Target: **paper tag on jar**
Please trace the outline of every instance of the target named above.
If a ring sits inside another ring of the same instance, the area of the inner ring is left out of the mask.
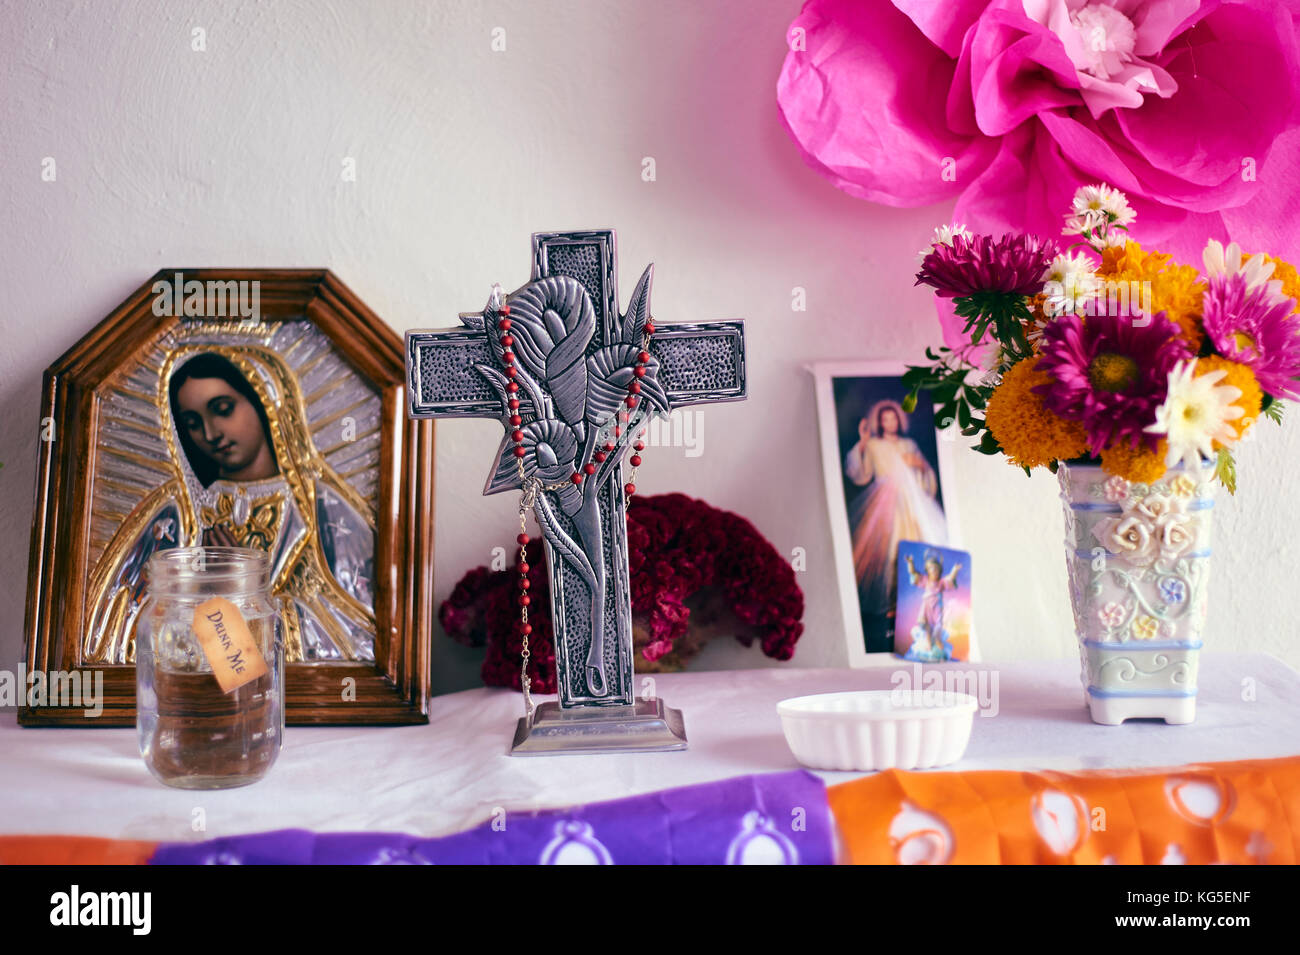
[[[228,693],[266,674],[268,670],[265,660],[238,608],[226,598],[214,597],[199,605],[195,610],[193,628],[223,693]]]

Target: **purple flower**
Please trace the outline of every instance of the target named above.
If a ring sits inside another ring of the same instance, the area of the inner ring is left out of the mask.
[[[1274,296],[1267,286],[1249,286],[1245,275],[1239,272],[1229,275],[1212,275],[1203,298],[1203,319],[1206,332],[1214,346],[1223,356],[1250,367],[1264,391],[1278,398],[1300,399],[1300,383],[1295,380],[1300,374],[1300,319],[1291,313],[1296,304],[1292,298]]]
[[[1042,290],[1044,282],[1044,273],[1057,251],[1054,243],[1030,235],[1006,235],[996,240],[987,235],[968,236],[955,234],[950,243],[940,242],[925,256],[915,284],[929,284],[941,298],[960,298],[983,292],[999,292],[1014,296],[1031,296]]]
[[[1177,578],[1168,577],[1162,579],[1159,584],[1159,592],[1165,603],[1171,605],[1183,603],[1187,597],[1187,588],[1184,582]]]
[[[1193,357],[1190,346],[1180,335],[1179,328],[1160,311],[1142,326],[1127,317],[1100,314],[1083,319],[1076,315],[1066,315],[1049,324],[1042,335],[1039,369],[1053,375],[1053,381],[1035,388],[1048,409],[1066,419],[1082,422],[1087,429],[1091,454],[1098,455],[1105,448],[1126,440],[1133,448],[1143,441],[1151,451],[1157,448],[1159,437],[1144,430],[1156,420],[1155,410],[1166,398],[1169,371],[1178,361]]]

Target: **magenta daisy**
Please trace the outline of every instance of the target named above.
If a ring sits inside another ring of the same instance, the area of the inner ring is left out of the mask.
[[[1031,296],[1042,290],[1045,271],[1058,251],[1055,244],[1031,235],[1008,235],[996,240],[987,235],[972,236],[957,234],[952,236],[951,243],[936,243],[924,259],[915,284],[931,285],[940,297],[962,298],[981,293],[1004,293],[1017,296]]]
[[[1166,398],[1169,372],[1178,361],[1192,358],[1191,347],[1179,334],[1179,328],[1161,310],[1142,326],[1129,317],[1107,315],[1087,316],[1066,315],[1046,326],[1041,339],[1039,369],[1051,374],[1054,380],[1035,389],[1048,409],[1066,419],[1082,422],[1087,429],[1091,454],[1098,455],[1105,448],[1126,440],[1132,448],[1140,442],[1156,451],[1159,437],[1144,430],[1156,420],[1156,410]]]
[[[1250,367],[1264,391],[1277,398],[1300,399],[1300,383],[1296,379],[1300,374],[1300,321],[1291,314],[1297,303],[1291,298],[1274,294],[1266,287],[1248,285],[1246,274],[1240,272],[1229,275],[1211,275],[1203,300],[1203,321],[1206,332],[1216,350],[1225,357]]]

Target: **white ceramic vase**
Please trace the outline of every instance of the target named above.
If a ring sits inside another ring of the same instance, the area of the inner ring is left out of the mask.
[[[1133,483],[1107,474],[1098,466],[1061,466],[1059,475],[1065,514],[1067,567],[1087,704],[1094,722],[1115,726],[1130,718],[1160,718],[1173,725],[1194,721],[1199,657],[1206,614],[1214,488],[1211,468],[1192,471],[1177,467],[1152,484]]]

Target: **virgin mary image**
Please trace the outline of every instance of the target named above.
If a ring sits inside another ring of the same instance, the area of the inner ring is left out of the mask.
[[[937,475],[913,439],[906,436],[909,419],[899,403],[888,399],[875,402],[858,422],[858,440],[844,458],[844,472],[849,481],[863,489],[849,503],[849,519],[855,576],[868,651],[892,650],[892,617],[897,591],[897,558],[899,541],[909,540],[935,544],[947,544],[946,517],[936,498],[938,487]]]
[[[375,517],[373,508],[322,459],[312,442],[297,381],[278,355],[267,349],[206,345],[170,353],[162,370],[156,401],[171,476],[136,505],[113,537],[91,574],[91,611],[83,648],[88,662],[132,663],[137,615],[145,593],[144,567],[154,552],[180,546],[228,546],[258,549],[270,556],[272,596],[281,605],[286,661],[366,661],[374,659],[374,563]]]

